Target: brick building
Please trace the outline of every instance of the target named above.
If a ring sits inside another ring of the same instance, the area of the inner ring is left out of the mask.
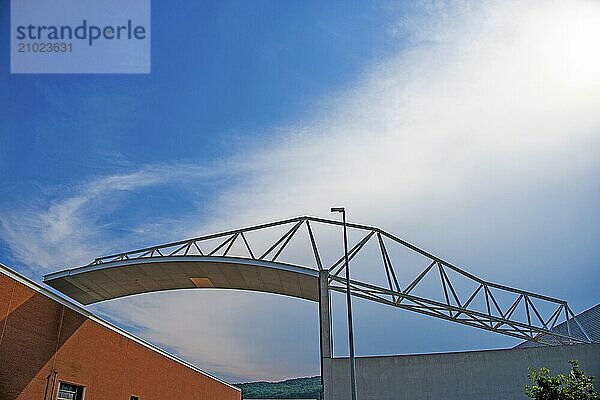
[[[34,282],[0,264],[0,400],[101,400],[108,399],[139,400],[168,399],[241,400],[241,393],[239,389],[210,375],[187,363],[100,319],[77,305],[58,296]]]

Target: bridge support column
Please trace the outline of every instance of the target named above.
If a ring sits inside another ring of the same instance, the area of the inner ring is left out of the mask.
[[[331,400],[333,392],[332,387],[333,382],[332,377],[333,340],[330,302],[328,285],[329,271],[324,270],[320,271],[319,282],[319,308],[320,330],[321,379],[323,387],[324,400]]]

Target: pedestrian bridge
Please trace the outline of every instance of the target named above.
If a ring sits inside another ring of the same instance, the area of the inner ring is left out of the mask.
[[[351,223],[347,224],[350,240],[348,262],[352,276],[348,283],[343,273],[346,267],[344,252],[333,244],[341,242],[343,224],[338,221],[304,216],[145,248],[94,259],[89,265],[50,274],[44,277],[45,283],[83,304],[88,304],[131,295],[167,290],[216,288],[246,290],[286,295],[321,303],[322,325],[329,325],[329,291],[345,293],[349,290],[352,296],[469,326],[549,345],[592,342],[590,338],[574,316],[566,301],[484,280],[446,261],[379,228]],[[366,280],[355,280],[355,268],[366,262]],[[552,329],[563,320],[567,322],[567,333],[560,333]],[[408,258],[398,258],[407,252],[416,267],[410,276]],[[335,249],[333,258],[322,257],[326,248]],[[291,261],[290,254],[297,255],[296,262]]]

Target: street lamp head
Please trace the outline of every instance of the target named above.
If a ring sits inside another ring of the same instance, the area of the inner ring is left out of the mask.
[[[345,208],[343,207],[332,207],[331,210],[331,212],[338,212],[343,213],[345,212]]]

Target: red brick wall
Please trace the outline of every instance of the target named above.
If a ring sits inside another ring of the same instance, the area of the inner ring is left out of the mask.
[[[177,362],[105,327],[100,324],[9,277],[0,272],[0,400],[48,400],[56,398],[59,381],[64,381],[85,386],[85,400],[121,399],[129,400],[131,395],[136,395],[141,400],[189,399],[216,400],[237,400],[241,398],[240,392]]]

